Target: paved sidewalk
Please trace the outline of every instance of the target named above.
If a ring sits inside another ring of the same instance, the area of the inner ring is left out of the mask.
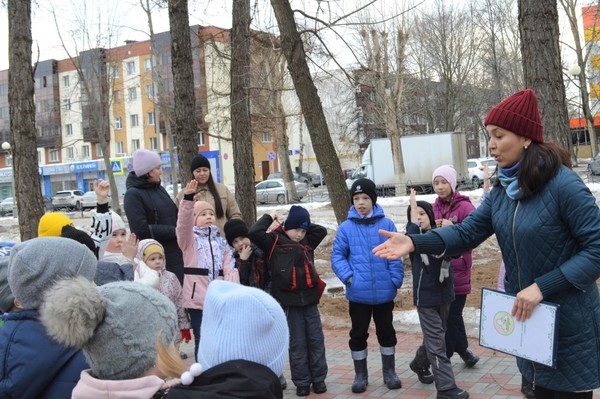
[[[392,398],[413,399],[436,399],[435,384],[426,385],[419,382],[415,374],[409,368],[409,363],[413,359],[415,351],[422,339],[421,334],[405,333],[397,333],[398,343],[396,347],[396,371],[400,378],[403,386],[398,390],[388,390],[383,383],[380,354],[374,331],[370,334],[368,352],[369,385],[366,392],[361,394],[352,394],[351,387],[354,377],[353,365],[348,344],[348,329],[324,329],[329,370],[326,381],[328,389],[327,393],[318,395],[313,393],[307,398],[320,399]],[[458,387],[468,390],[471,399],[523,399],[520,390],[521,378],[514,357],[479,346],[477,338],[469,338],[470,349],[480,357],[478,364],[472,369],[466,368],[458,356],[452,357],[456,363],[453,367]],[[297,398],[290,374],[288,364],[284,372],[289,386],[284,392],[284,398],[289,399]],[[193,355],[193,343],[182,344],[181,349],[187,353],[191,362]],[[595,390],[594,399],[600,399],[600,390]]]

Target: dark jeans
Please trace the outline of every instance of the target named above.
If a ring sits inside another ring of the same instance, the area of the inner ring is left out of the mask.
[[[564,392],[551,390],[540,387],[536,385],[534,391],[536,399],[593,399],[593,391],[583,392]]]
[[[468,348],[468,342],[462,313],[465,305],[467,296],[465,295],[456,295],[455,300],[451,303],[447,321],[447,328],[445,336],[446,350],[447,357],[450,359],[454,353],[464,353]]]
[[[352,351],[361,351],[367,348],[368,331],[372,317],[375,323],[377,339],[381,347],[395,347],[397,342],[396,333],[393,324],[393,314],[394,302],[391,301],[383,304],[371,305],[353,302],[349,302],[349,310],[352,326],[349,335],[350,335],[349,346]]]
[[[290,368],[292,380],[295,386],[308,386],[312,383],[320,382],[324,382],[328,371],[324,341],[324,336],[319,311],[317,305],[310,305],[302,307],[288,307],[284,309],[286,313],[290,336],[289,353]]]
[[[194,341],[195,345],[194,352],[194,361],[197,362],[197,357],[200,338],[200,331],[202,320],[203,314],[203,310],[199,309],[187,309],[190,317],[190,324],[191,324],[194,336]]]

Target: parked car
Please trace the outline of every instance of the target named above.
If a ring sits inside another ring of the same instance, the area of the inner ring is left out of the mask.
[[[598,153],[595,157],[590,160],[587,165],[587,172],[590,174],[595,175],[599,175],[600,173],[600,153]]]
[[[497,163],[493,158],[474,158],[467,160],[468,171],[469,175],[469,179],[474,187],[479,187],[483,185],[484,173],[484,167],[487,163],[490,177],[495,171]]]
[[[88,191],[82,196],[81,201],[81,208],[85,210],[86,209],[92,209],[96,208],[97,202],[97,196],[95,192],[96,191]]]
[[[42,196],[43,203],[43,207],[44,211],[51,211],[53,210],[52,199],[49,197],[45,195]]]
[[[304,176],[303,176],[296,172],[292,172],[293,174],[293,179],[298,182],[308,184],[309,182],[308,178]],[[280,172],[275,172],[268,175],[267,180],[278,179],[282,179],[282,173]]]
[[[276,202],[280,204],[286,204],[286,193],[284,181],[281,179],[271,179],[269,180],[265,180],[255,185],[256,195],[256,199],[258,203],[271,203]],[[296,200],[300,200],[308,194],[307,184],[294,181],[296,188],[297,197]]]
[[[8,197],[6,198],[0,202],[0,216],[4,216],[8,214],[12,214],[13,213],[13,209],[14,203],[13,197]]]
[[[81,190],[63,190],[61,191],[57,191],[52,200],[53,210],[64,209],[73,209],[80,210],[82,207],[82,198],[84,194]]]

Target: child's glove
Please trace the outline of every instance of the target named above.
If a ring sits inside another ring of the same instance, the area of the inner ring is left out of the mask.
[[[450,259],[446,258],[442,261],[442,262],[440,270],[439,281],[441,283],[443,283],[445,279],[449,277],[449,269],[451,265],[451,263]]]
[[[187,330],[180,330],[182,339],[185,343],[188,343],[191,339],[191,334],[189,329],[185,329]]]

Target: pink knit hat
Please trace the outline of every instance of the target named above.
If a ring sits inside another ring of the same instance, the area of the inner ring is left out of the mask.
[[[161,165],[162,163],[160,156],[155,152],[143,149],[139,149],[134,152],[133,157],[133,169],[136,175],[136,176],[140,177],[145,175],[155,168]]]
[[[543,143],[543,127],[540,116],[536,94],[530,89],[526,89],[518,92],[507,98],[491,109],[486,117],[484,125],[496,125],[516,134],[520,136],[527,137],[536,142]]]
[[[444,178],[450,185],[453,192],[457,191],[456,190],[457,182],[457,173],[452,165],[442,165],[434,170],[432,177],[432,182],[439,176]]]

